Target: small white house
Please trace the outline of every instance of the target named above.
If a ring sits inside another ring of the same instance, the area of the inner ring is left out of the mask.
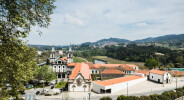
[[[149,76],[149,80],[155,81],[159,83],[170,83],[171,81],[171,74],[169,72],[165,71],[157,70],[154,69],[150,71]]]

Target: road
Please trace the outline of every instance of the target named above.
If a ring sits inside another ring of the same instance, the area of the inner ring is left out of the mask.
[[[176,87],[176,80],[174,77],[172,80],[172,83],[166,84],[161,84],[149,81],[145,81],[130,87],[127,88],[129,89],[128,92],[129,93],[128,95],[135,96],[149,95],[154,94],[161,94],[165,91],[167,91],[174,90]],[[70,98],[67,100],[86,100],[86,98],[89,98],[88,92],[65,92],[58,95],[48,96],[40,96],[42,95],[37,96],[37,100],[62,100],[62,98],[67,99],[65,98]],[[104,96],[109,96],[114,100],[116,100],[118,96],[124,94],[122,95],[127,95],[127,91],[127,89],[122,89],[124,90],[117,92],[119,93],[107,94],[97,94],[93,92],[91,92],[91,99],[89,100],[98,100]],[[177,84],[178,88],[184,86],[184,77],[180,78],[179,77]],[[33,90],[26,90],[26,94],[27,93],[35,94],[34,93],[36,92],[32,89]],[[48,87],[49,91],[52,91],[49,89]],[[42,90],[41,87],[40,89]]]

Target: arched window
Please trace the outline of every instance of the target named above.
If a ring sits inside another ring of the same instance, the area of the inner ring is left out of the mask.
[[[94,71],[91,72],[94,73]]]

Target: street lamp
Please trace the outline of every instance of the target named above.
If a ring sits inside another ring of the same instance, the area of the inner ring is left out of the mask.
[[[89,100],[90,100],[90,97],[91,93],[87,93],[89,94]]]

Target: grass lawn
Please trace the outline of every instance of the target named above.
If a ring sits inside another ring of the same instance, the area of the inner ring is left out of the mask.
[[[74,57],[73,60],[74,63],[79,63],[84,62],[86,61],[78,57]]]
[[[60,88],[65,87],[67,82],[64,82],[60,81],[60,83],[59,81],[55,87],[56,88]]]
[[[144,63],[142,62],[129,62],[115,59],[105,56],[95,56],[92,58],[96,59],[94,58],[101,60],[103,60],[110,64],[134,64],[140,67],[143,67],[144,65]]]

